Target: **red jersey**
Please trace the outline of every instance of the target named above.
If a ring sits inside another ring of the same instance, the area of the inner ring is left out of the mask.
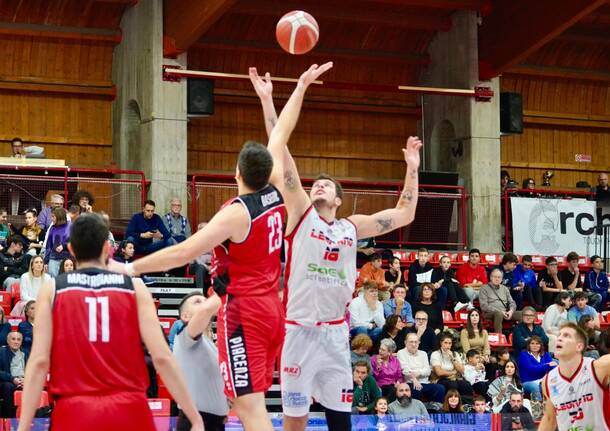
[[[283,243],[283,222],[285,215],[285,209],[282,197],[278,190],[272,185],[268,185],[256,192],[239,196],[230,200],[223,205],[239,204],[243,205],[249,214],[250,226],[245,238],[240,242],[235,242],[228,240],[214,249],[212,263],[212,269],[214,288],[221,296],[224,292],[224,287],[229,295],[240,296],[257,296],[271,294],[277,295],[281,268],[280,256]]]
[[[149,383],[139,327],[136,298],[131,278],[96,268],[88,268],[78,271],[59,275],[56,279],[55,294],[53,304],[53,334],[51,356],[50,383],[50,392],[56,396],[92,395],[124,391],[145,393]]]

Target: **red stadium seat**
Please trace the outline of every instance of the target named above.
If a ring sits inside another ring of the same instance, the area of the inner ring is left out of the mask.
[[[11,293],[15,303],[17,303],[20,299],[20,283],[18,282],[11,284]]]
[[[16,414],[18,418],[20,416],[22,401],[22,391],[15,391],[14,394],[14,402],[17,409]],[[49,405],[49,399],[48,394],[46,391],[42,391],[41,394],[40,402],[38,408],[43,407]]]
[[[544,317],[544,312],[537,312],[537,317],[534,324],[541,325]]]
[[[610,311],[604,311],[600,313],[599,314],[600,327],[604,329],[610,327]]]
[[[12,305],[12,294],[9,292],[0,292],[0,306],[4,311],[5,316],[9,314],[10,314]]]
[[[461,264],[467,263],[469,260],[469,253],[467,252],[461,252],[456,254],[455,261],[456,263]]]
[[[481,263],[490,266],[490,267],[499,265],[502,259],[502,255],[500,254],[488,253],[484,253],[481,259]]]
[[[495,333],[493,332],[488,334],[488,339],[490,346],[492,349],[496,349],[504,347],[511,347],[513,343],[509,343],[506,338],[506,336],[502,333]]]
[[[7,316],[6,321],[7,322],[11,325],[11,329],[15,331],[18,329],[18,325],[22,322],[26,320],[24,316]]]
[[[446,310],[442,311],[443,320],[443,324],[448,327],[451,328],[459,328],[462,324],[461,322],[454,320],[452,315],[450,311]]]
[[[170,415],[171,403],[169,399],[165,398],[158,398],[154,399],[148,399],[149,407],[152,413],[155,425],[156,431],[168,431],[170,428]]]
[[[457,312],[456,312],[454,316],[455,321],[460,322],[465,327],[468,319],[468,313],[470,313],[466,310],[461,310]]]
[[[582,270],[589,270],[591,267],[591,265],[589,257],[585,256],[579,256],[579,268]]]
[[[399,258],[401,262],[407,262],[408,260],[409,253],[407,251],[401,250],[395,250],[393,253],[394,256]]]
[[[405,285],[408,281],[409,271],[409,269],[405,269],[403,273],[403,280],[405,283]]]
[[[532,260],[533,266],[537,268],[541,268],[545,266],[545,257],[541,255],[532,255]]]
[[[170,317],[160,317],[159,320],[162,327],[166,335],[170,336],[169,335],[171,327],[176,320],[176,318]]]

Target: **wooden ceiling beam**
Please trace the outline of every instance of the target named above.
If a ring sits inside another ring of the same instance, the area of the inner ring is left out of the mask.
[[[607,32],[597,31],[581,31],[575,28],[573,28],[558,36],[556,40],[580,43],[588,44],[601,45],[610,45],[610,39]]]
[[[0,35],[55,39],[73,40],[96,41],[118,44],[122,39],[122,34],[120,29],[89,28],[45,25],[18,23],[0,22]]]
[[[421,7],[437,9],[458,10],[481,10],[486,9],[491,10],[492,4],[492,0],[373,0],[374,3],[416,7]]]
[[[164,35],[171,40],[171,44],[175,47],[176,51],[181,52],[185,51],[201,37],[227,10],[233,6],[236,0],[166,0],[164,6]]]
[[[390,63],[406,65],[426,65],[430,63],[430,57],[426,54],[406,53],[392,52],[373,50],[360,50],[337,48],[326,48],[317,46],[312,52],[307,55],[328,57],[328,61],[340,58],[350,60]],[[269,54],[274,51],[279,54],[283,52],[280,47],[276,44],[258,41],[233,40],[223,39],[204,38],[200,41],[192,46],[196,49],[218,49],[236,51],[256,52]]]
[[[321,2],[312,3],[304,6],[302,2],[296,2],[292,0],[274,0],[266,2],[240,2],[228,12],[238,14],[273,16],[279,18],[289,11],[297,9],[303,9],[318,19],[352,22],[376,25],[432,31],[448,31],[451,27],[451,20],[448,16],[426,13],[409,14],[407,15],[385,11],[373,4],[368,5],[353,3],[348,5],[338,6]]]
[[[599,70],[593,70],[570,68],[563,68],[539,66],[526,64],[513,67],[506,71],[503,76],[521,75],[539,77],[558,78],[574,80],[584,80],[591,81],[610,82],[610,72]]]
[[[480,79],[486,80],[499,75],[514,65],[518,64],[528,56],[602,5],[606,4],[606,0],[572,0],[559,2],[555,0],[514,0],[506,2],[499,2],[491,15],[484,19],[479,31],[479,71]]]

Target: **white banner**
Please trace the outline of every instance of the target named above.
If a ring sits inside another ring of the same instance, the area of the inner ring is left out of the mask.
[[[513,251],[517,254],[532,254],[548,256],[554,256],[566,255],[573,250],[582,256],[590,256],[595,254],[595,242],[601,242],[601,230],[596,229],[600,223],[607,224],[610,219],[607,208],[603,209],[596,206],[596,202],[583,199],[557,199],[535,198],[511,197]]]

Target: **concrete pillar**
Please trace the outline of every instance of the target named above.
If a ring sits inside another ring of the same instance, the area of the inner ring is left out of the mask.
[[[469,245],[488,252],[500,252],[501,248],[500,184],[499,180],[500,162],[499,83],[499,78],[481,83],[478,79],[477,17],[475,12],[461,11],[452,15],[453,25],[451,31],[438,33],[429,46],[429,52],[432,62],[422,76],[422,85],[456,88],[473,88],[479,84],[493,88],[494,96],[491,102],[478,102],[473,98],[437,96],[424,96],[423,101],[423,115],[424,141],[426,145],[425,165],[428,170],[456,170],[471,196],[468,209]]]
[[[163,214],[167,211],[171,197],[178,196],[183,200],[183,213],[187,216],[187,136],[186,79],[178,83],[162,81],[162,64],[186,66],[186,54],[182,54],[177,60],[163,59],[163,0],[142,0],[125,12],[121,22],[123,40],[115,49],[113,56],[113,81],[117,87],[117,97],[113,105],[113,157],[121,168],[143,170],[151,184],[148,197],[157,203],[157,213]]]

